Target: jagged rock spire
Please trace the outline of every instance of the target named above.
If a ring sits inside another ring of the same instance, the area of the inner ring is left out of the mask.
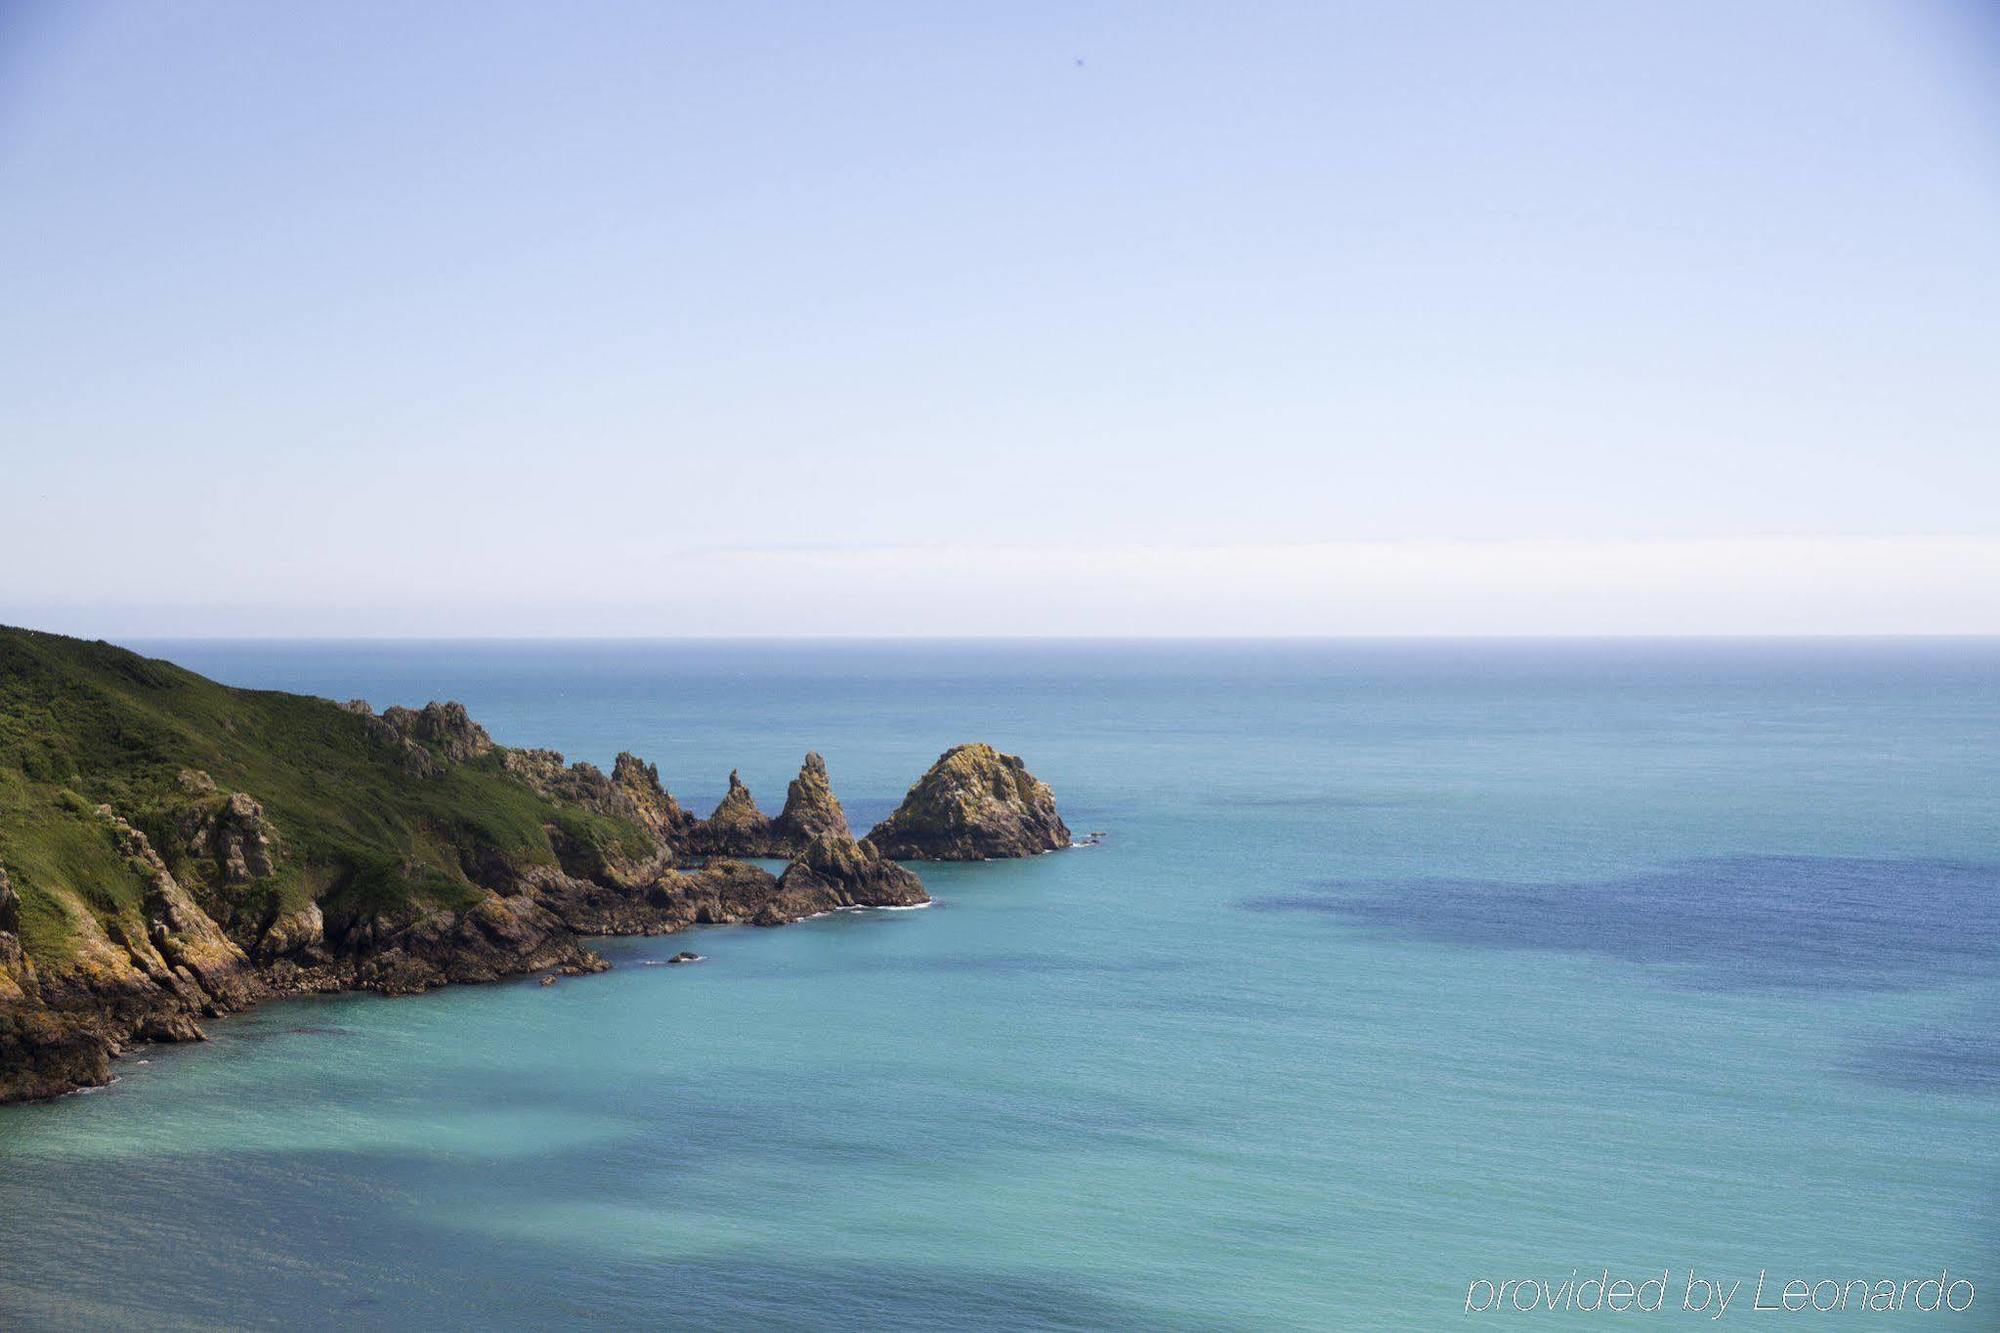
[[[772,825],[773,837],[793,854],[798,854],[820,834],[832,834],[844,839],[853,836],[843,809],[832,791],[825,762],[818,752],[808,752],[798,775],[789,785],[784,808]]]

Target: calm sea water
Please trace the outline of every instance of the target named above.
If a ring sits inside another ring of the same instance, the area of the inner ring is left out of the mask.
[[[1100,846],[1018,863],[925,867],[936,908],[605,945],[614,973],[566,982],[287,1003],[213,1025],[210,1044],[153,1050],[108,1090],[0,1113],[0,1324],[62,1326],[1256,1327],[1603,1326],[1608,1314],[1462,1314],[1471,1280],[1670,1274],[1670,1324],[1688,1272],[1746,1282],[1723,1325],[1824,1326],[1748,1309],[1754,1279],[1954,1276],[1977,1284],[1971,1311],[1911,1320],[2000,1328],[2000,643],[866,644],[206,644],[140,645],[230,682],[388,703],[461,698],[503,743],[550,745],[605,765],[623,747],[657,761],[673,791],[705,812],[735,766],[771,809],[808,746],[821,750],[857,826],[881,816],[941,749],[975,738],[1021,753]],[[711,960],[691,969],[642,966],[690,942]]]

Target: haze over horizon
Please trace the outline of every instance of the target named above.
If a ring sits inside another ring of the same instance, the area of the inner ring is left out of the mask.
[[[0,8],[0,496],[0,622],[106,638],[206,636],[2000,634],[2000,16],[1980,3],[1286,4],[1172,10],[1138,5],[684,7],[635,3],[285,6],[191,2]]]

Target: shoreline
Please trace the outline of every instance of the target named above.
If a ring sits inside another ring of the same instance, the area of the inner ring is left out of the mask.
[[[609,941],[634,941],[684,935],[696,936],[713,931],[753,931],[767,929],[748,922],[710,922],[655,930],[577,935],[579,945],[605,965],[570,973],[532,968],[480,981],[450,981],[421,991],[399,992],[367,987],[275,990],[240,1008],[211,1019],[221,1035],[237,1024],[297,1004],[354,1002],[359,1000],[416,1001],[444,992],[548,984],[556,978],[579,981],[624,968],[664,968],[676,966],[672,958],[609,960],[596,953],[594,945]],[[0,1116],[11,1106],[53,1105],[66,1099],[105,1092],[126,1080],[114,1067],[150,1063],[149,1051],[162,1055],[194,1051],[218,1039],[206,1033],[198,1040],[142,1040],[113,1056],[114,1071],[108,1080],[74,1087],[44,1096],[0,1101]],[[938,905],[935,900],[916,904],[852,904],[819,911],[784,923],[789,925],[841,915],[861,913],[922,911]],[[713,962],[715,956],[701,953],[694,962]]]

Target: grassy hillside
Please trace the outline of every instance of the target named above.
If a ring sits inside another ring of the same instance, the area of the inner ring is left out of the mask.
[[[178,879],[226,924],[266,920],[311,898],[322,906],[330,935],[349,922],[416,916],[434,907],[469,907],[497,869],[557,863],[559,846],[644,854],[650,839],[638,825],[544,797],[507,771],[499,749],[447,762],[412,764],[411,746],[436,742],[385,740],[380,722],[321,699],[225,687],[176,666],[104,644],[0,627],[0,861],[18,894],[21,947],[39,966],[59,968],[75,944],[78,911],[143,932],[146,867],[129,857],[95,807],[104,802],[145,833]],[[273,835],[270,873],[233,883],[214,860],[189,849],[185,830],[214,820],[233,791],[254,796]],[[215,792],[183,773],[208,774]]]

